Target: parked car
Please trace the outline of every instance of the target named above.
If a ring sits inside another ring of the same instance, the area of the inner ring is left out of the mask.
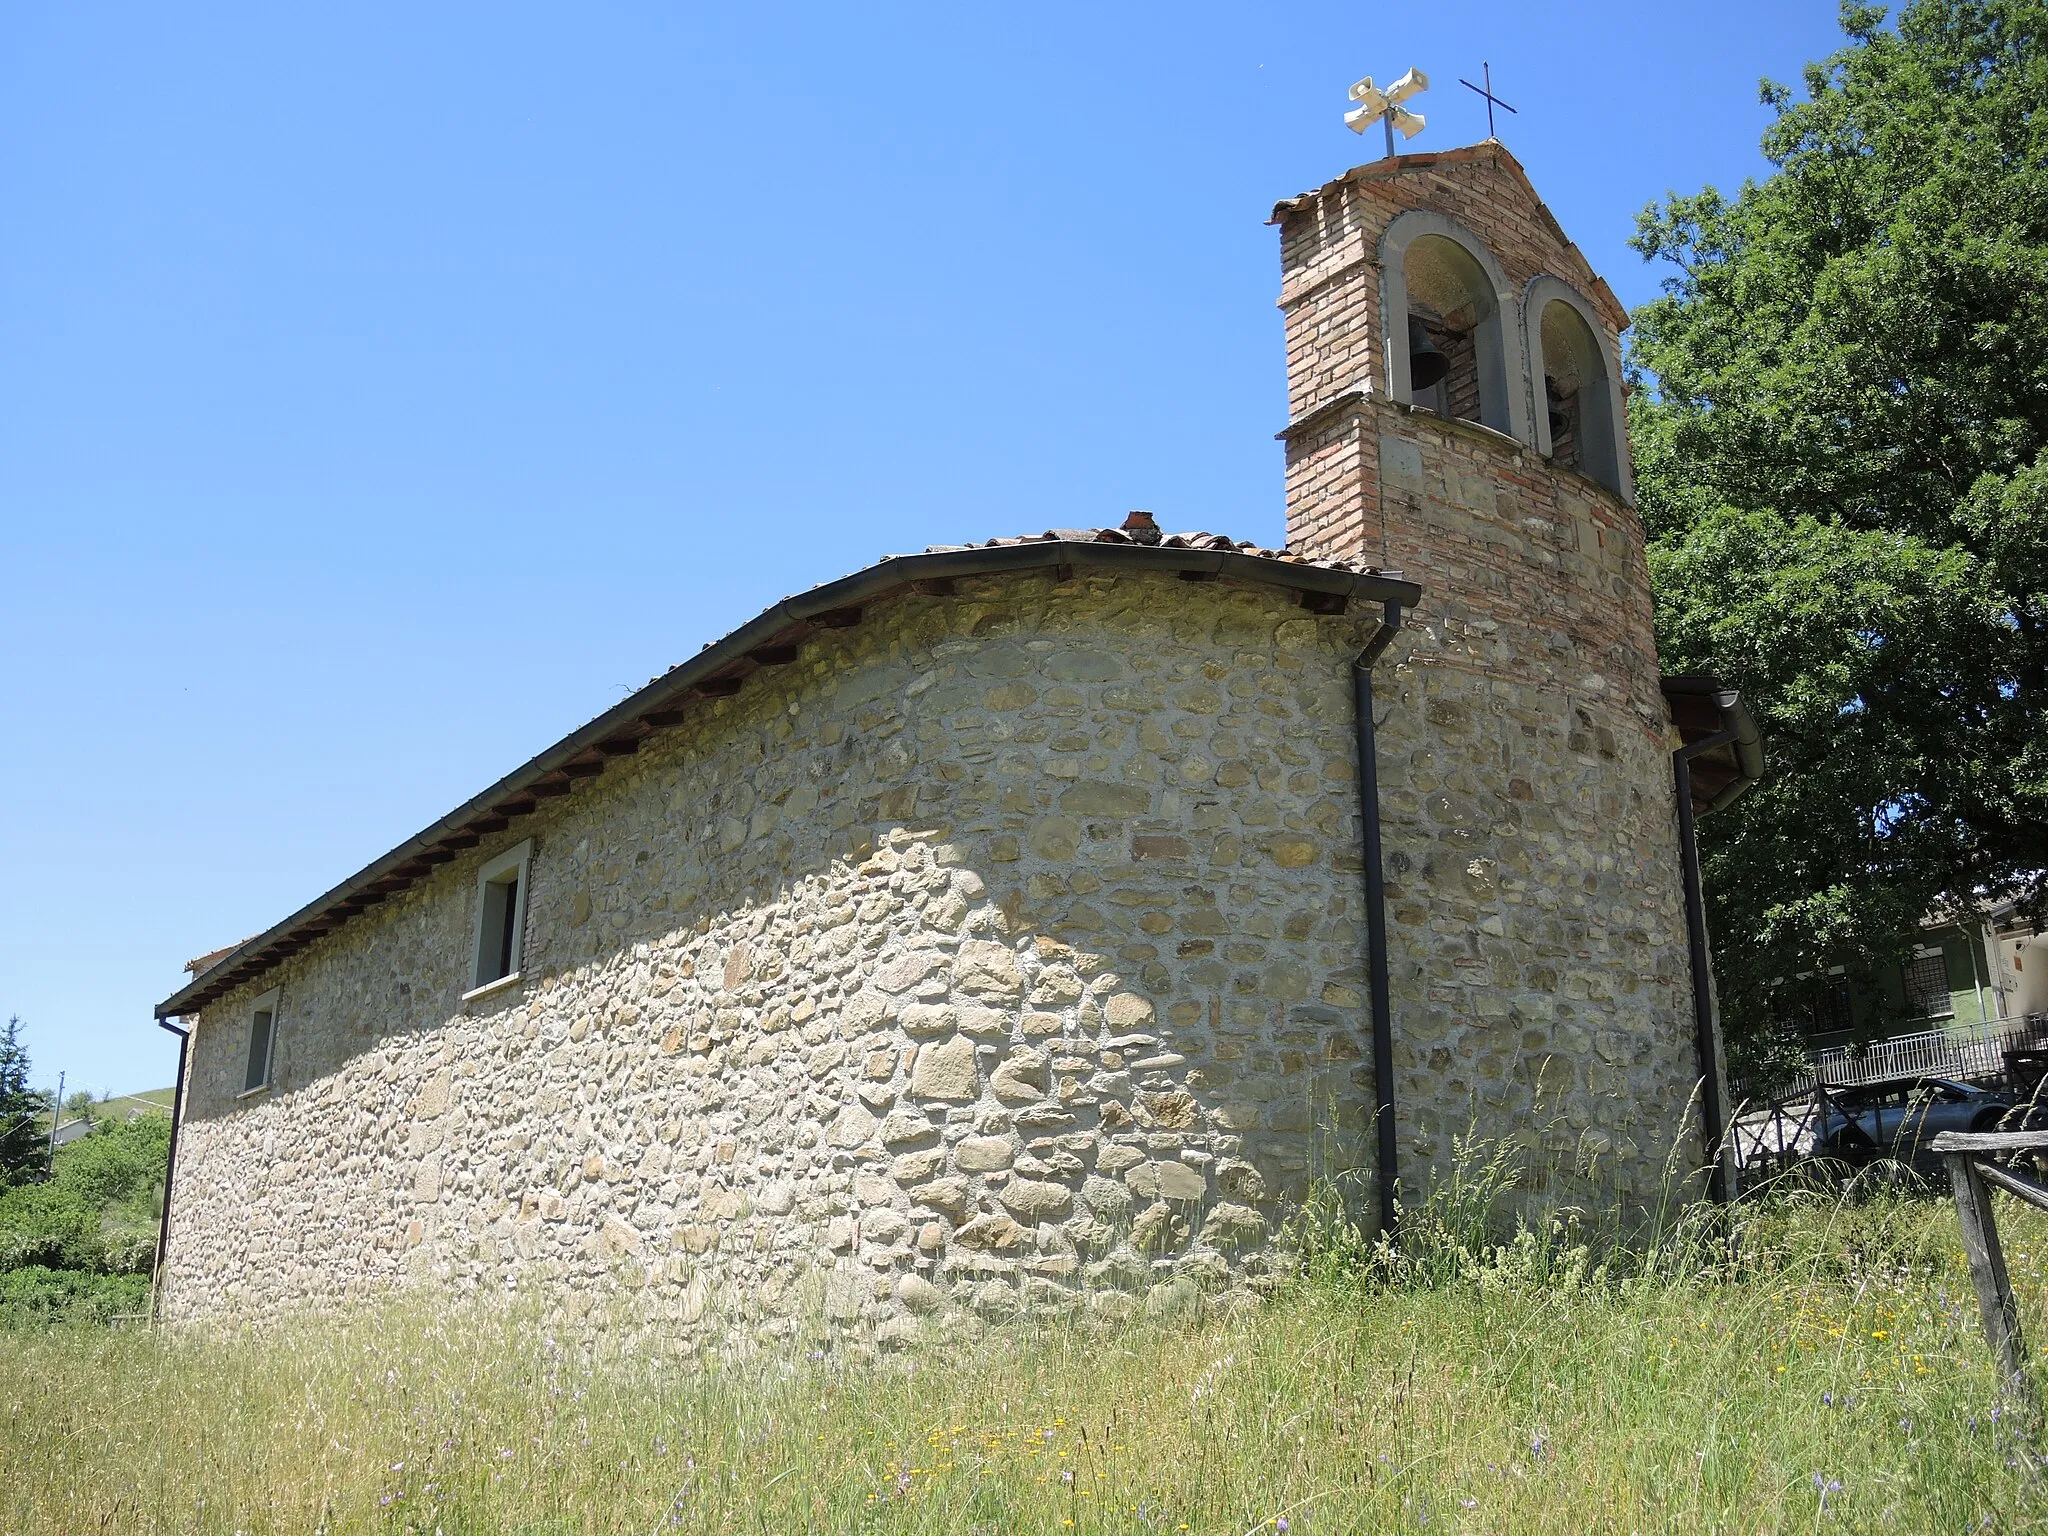
[[[1941,1156],[1926,1150],[1926,1143],[1943,1131],[1980,1132],[2038,1128],[2048,1121],[2048,1109],[2017,1105],[2010,1095],[1944,1078],[1914,1077],[1863,1083],[1828,1091],[1819,1140],[1824,1153],[1854,1161],[1891,1157],[1929,1175],[1942,1173]]]

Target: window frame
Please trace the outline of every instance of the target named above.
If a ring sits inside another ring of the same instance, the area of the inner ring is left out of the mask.
[[[280,1016],[281,987],[274,987],[253,1000],[246,1012],[250,1031],[244,1055],[244,1086],[236,1096],[240,1100],[267,1093],[274,1087]],[[255,1027],[257,1018],[267,1013],[269,1021],[267,1028],[260,1081],[251,1082],[250,1078],[255,1066]]]
[[[527,912],[530,904],[532,839],[528,839],[508,848],[480,866],[473,886],[472,943],[470,952],[469,985],[460,996],[463,1002],[518,984],[522,980]],[[511,933],[504,946],[509,955],[509,968],[500,974],[485,977],[486,921],[490,911],[490,888],[505,884],[508,871],[516,882],[509,921]]]
[[[1955,1016],[1954,989],[1949,976],[1948,951],[1941,947],[1922,947],[1914,951],[1901,965],[1901,992],[1909,1020],[1953,1020]],[[1938,963],[1942,969],[1943,994],[1947,1005],[1940,1011],[1919,1011],[1918,1004],[1922,999],[1915,995],[1912,978],[1914,969],[1931,961]]]

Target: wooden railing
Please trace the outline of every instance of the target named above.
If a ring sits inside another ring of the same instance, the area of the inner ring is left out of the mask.
[[[1745,1183],[1820,1154],[1825,1130],[1824,1089],[1755,1107],[1744,1103],[1729,1125],[1727,1143]]]
[[[2026,1348],[1988,1192],[1995,1186],[2040,1209],[2048,1211],[2048,1189],[1989,1160],[1992,1155],[2048,1150],[2048,1131],[1980,1133],[1944,1132],[1931,1139],[1929,1149],[1942,1155],[1950,1173],[1956,1200],[1964,1247],[1986,1334],[1998,1369],[2003,1392],[2038,1408],[2038,1400],[2026,1372]]]

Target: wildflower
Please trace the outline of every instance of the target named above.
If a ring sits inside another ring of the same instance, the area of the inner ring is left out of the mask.
[[[1532,1437],[1531,1446],[1531,1455],[1536,1459],[1543,1459],[1547,1453],[1548,1443],[1546,1438],[1539,1429]]]
[[[1285,1533],[1291,1530],[1289,1519],[1283,1515],[1276,1517],[1274,1524],[1276,1532]]]
[[[1843,1486],[1839,1480],[1824,1478],[1820,1472],[1813,1473],[1811,1479],[1820,1495],[1820,1510],[1824,1512],[1830,1495],[1841,1492]]]

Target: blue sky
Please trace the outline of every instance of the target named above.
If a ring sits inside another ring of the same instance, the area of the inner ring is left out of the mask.
[[[0,743],[0,1012],[22,1015],[39,1078],[122,1092],[169,1082],[176,1050],[150,1019],[190,956],[261,930],[645,680],[779,597],[905,549],[1157,511],[1164,525],[1280,542],[1283,382],[1272,205],[1380,152],[1341,127],[1349,81],[1419,66],[1433,77],[1419,150],[1483,139],[1484,105],[1456,82],[1492,60],[1505,140],[1625,304],[1649,297],[1656,278],[1624,244],[1646,201],[1760,173],[1758,76],[1790,79],[1838,40],[1826,3],[1290,5],[385,5],[344,7],[11,5],[0,23]]]

